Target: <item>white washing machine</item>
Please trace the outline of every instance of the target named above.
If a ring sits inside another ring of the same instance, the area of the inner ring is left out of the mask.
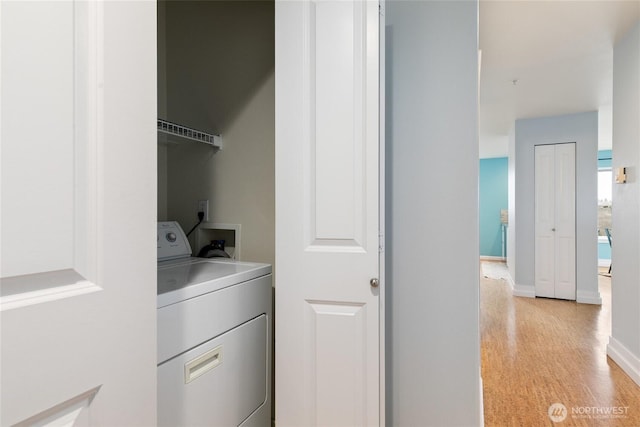
[[[192,258],[189,243],[179,224],[175,222],[158,222],[158,286],[157,309],[158,363],[158,426],[271,426],[271,265],[218,259]]]

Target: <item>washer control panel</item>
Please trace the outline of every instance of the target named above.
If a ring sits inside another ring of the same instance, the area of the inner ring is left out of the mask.
[[[168,221],[166,222],[158,222],[157,235],[157,253],[158,261],[162,261],[166,260],[191,256],[191,248],[184,232],[177,221]]]

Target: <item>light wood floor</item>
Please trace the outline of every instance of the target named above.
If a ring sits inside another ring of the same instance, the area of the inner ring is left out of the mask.
[[[603,305],[597,306],[550,299],[513,297],[505,280],[481,279],[481,340],[485,422],[486,427],[500,426],[629,426],[640,427],[640,389],[606,354],[606,346],[610,333],[611,279],[600,275],[599,279]],[[562,423],[554,424],[548,416],[549,406],[560,402],[567,408],[568,416]],[[588,407],[604,408],[617,407],[617,412],[627,412],[616,417],[601,415],[572,414],[573,410],[586,412]]]

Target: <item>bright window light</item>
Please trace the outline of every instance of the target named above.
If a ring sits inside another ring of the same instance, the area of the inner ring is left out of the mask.
[[[612,169],[602,170],[598,171],[598,206],[610,206],[612,202]]]

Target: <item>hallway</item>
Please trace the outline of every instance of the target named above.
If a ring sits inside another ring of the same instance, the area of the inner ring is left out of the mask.
[[[611,278],[599,275],[599,284],[604,305],[598,306],[551,299],[513,297],[506,281],[491,273],[503,268],[504,264],[482,262],[480,310],[482,373],[484,392],[485,425],[489,427],[498,426],[534,426],[555,425],[548,416],[549,406],[560,402],[567,410],[566,419],[557,425],[572,426],[640,426],[640,388],[612,361],[606,357],[606,347],[610,333]]]

